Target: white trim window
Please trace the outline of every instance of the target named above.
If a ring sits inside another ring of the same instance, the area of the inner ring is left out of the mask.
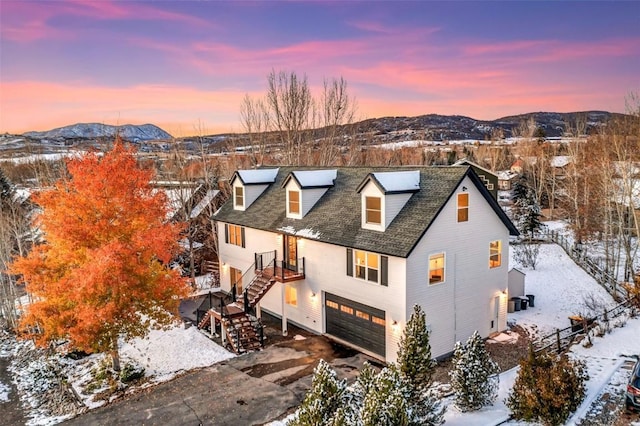
[[[378,283],[380,275],[379,272],[379,255],[359,250],[355,250],[355,277],[372,282]]]
[[[289,214],[298,215],[299,215],[301,211],[300,208],[300,193],[299,191],[289,190],[288,193],[288,210]]]
[[[375,197],[365,196],[365,210],[366,214],[365,221],[367,224],[371,224],[380,225],[382,222],[382,212],[381,208],[382,202],[380,197]]]
[[[502,247],[501,240],[490,241],[489,252],[489,268],[496,268],[501,266],[501,252]]]
[[[457,193],[457,222],[467,222],[469,219],[469,193]]]
[[[429,256],[429,268],[428,279],[430,285],[435,284],[441,283],[445,281],[445,253],[438,253]]]
[[[285,288],[285,303],[288,305],[296,307],[298,306],[297,288],[287,284]]]
[[[237,208],[244,208],[244,187],[240,186],[236,186],[234,189],[234,207]]]

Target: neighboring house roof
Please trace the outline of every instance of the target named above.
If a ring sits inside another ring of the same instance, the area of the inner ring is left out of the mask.
[[[463,165],[470,165],[475,167],[487,173],[492,175],[497,176],[497,173],[490,170],[484,167],[483,167],[476,163],[471,161],[466,158],[462,158],[453,164],[454,166]]]
[[[292,177],[298,184],[301,189],[315,188],[321,188],[333,186],[335,180],[337,175],[337,169],[327,169],[325,170],[312,170],[304,171],[300,170],[292,171],[285,179],[282,185],[284,187]]]
[[[331,244],[400,257],[408,257],[416,245],[427,231],[462,180],[468,175],[512,235],[518,235],[518,231],[477,176],[468,165],[452,167],[407,167],[403,168],[359,167],[337,168],[337,177],[334,183],[307,214],[301,219],[286,218],[286,193],[281,187],[284,180],[293,171],[322,169],[317,167],[279,167],[274,184],[269,186],[255,202],[245,211],[234,210],[231,202],[225,203],[215,215],[215,220],[267,231],[302,236]],[[361,198],[356,190],[371,173],[394,172],[400,171],[419,171],[419,190],[414,193],[384,232],[362,229],[361,224]]]
[[[552,167],[559,168],[564,167],[573,161],[573,158],[570,156],[553,156],[550,161],[551,168]]]
[[[507,170],[503,171],[499,171],[498,174],[498,179],[501,180],[510,180],[515,178],[519,176],[519,174],[510,170]]]

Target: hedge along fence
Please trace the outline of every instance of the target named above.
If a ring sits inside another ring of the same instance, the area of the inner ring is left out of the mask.
[[[630,310],[633,316],[635,313],[635,309],[629,300],[625,301],[608,310],[606,310],[602,313],[591,318],[586,318],[578,316],[569,317],[571,325],[563,329],[558,329],[553,333],[543,337],[533,343],[534,352],[536,353],[553,351],[557,353],[561,353],[570,347],[575,342],[577,335],[585,335],[596,325],[602,323],[608,325],[609,321],[620,316]]]

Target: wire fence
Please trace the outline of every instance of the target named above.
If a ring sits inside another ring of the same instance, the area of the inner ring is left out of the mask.
[[[631,309],[631,313],[635,314],[634,308],[629,300],[626,300],[612,308],[592,317],[573,316],[569,317],[571,324],[570,326],[562,329],[557,329],[556,331],[537,340],[533,344],[533,348],[536,353],[543,352],[552,352],[561,353],[570,347],[576,340],[579,335],[586,335],[595,325],[602,325],[604,329],[610,328],[610,321],[618,317],[627,312]]]
[[[602,260],[593,258],[587,255],[586,250],[583,249],[581,245],[575,243],[555,231],[548,231],[543,233],[544,238],[548,241],[558,244],[572,259],[577,264],[591,276],[617,301],[625,300],[628,296],[627,292],[620,284],[616,278],[608,269]]]

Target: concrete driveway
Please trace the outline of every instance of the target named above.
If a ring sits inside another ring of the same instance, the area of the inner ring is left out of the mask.
[[[321,336],[307,335],[304,340],[287,339],[259,351],[240,356],[201,370],[190,372],[175,379],[79,416],[64,423],[71,425],[260,425],[282,417],[299,405],[311,383],[311,374],[321,357],[332,364],[341,378],[353,379],[365,360],[375,362],[371,358],[332,342]]]

